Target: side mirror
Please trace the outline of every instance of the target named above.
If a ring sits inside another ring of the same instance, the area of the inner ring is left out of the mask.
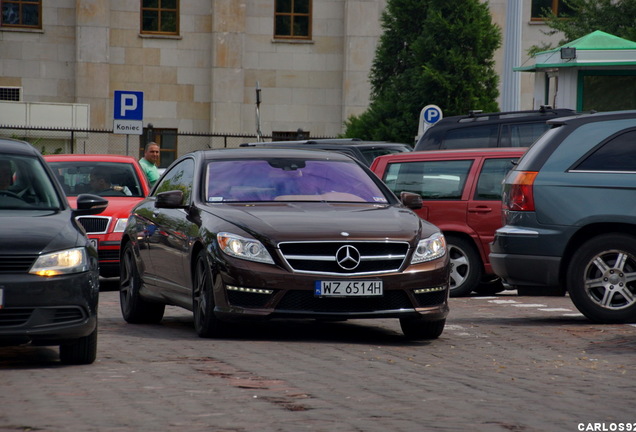
[[[422,209],[423,205],[422,197],[417,194],[409,192],[404,192],[404,191],[400,193],[400,200],[404,206],[412,210]]]
[[[92,215],[101,213],[107,208],[108,204],[108,200],[100,196],[95,195],[91,194],[81,194],[77,197],[76,206],[77,208],[73,210],[74,217],[75,216]]]
[[[155,208],[169,208],[167,209],[176,208],[183,208],[183,192],[179,190],[174,190],[172,191],[162,192],[157,194],[155,204]]]

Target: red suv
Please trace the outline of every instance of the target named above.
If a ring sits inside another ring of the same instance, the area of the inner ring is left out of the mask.
[[[423,208],[414,211],[422,218],[438,226],[446,236],[451,262],[451,288],[450,295],[455,297],[468,295],[473,291],[483,294],[490,294],[504,290],[493,271],[488,258],[489,246],[493,239],[495,230],[502,225],[501,208],[502,180],[517,159],[525,153],[526,148],[490,148],[483,149],[449,150],[410,152],[379,156],[370,167],[388,186],[397,195],[404,191],[419,194],[423,199]]]
[[[68,154],[64,155],[46,155],[45,159],[56,175],[68,198],[69,202],[73,208],[78,195],[85,193],[91,193],[105,197],[108,201],[107,210],[96,216],[81,216],[77,218],[86,231],[90,240],[98,250],[100,271],[101,277],[110,277],[119,276],[120,250],[120,244],[123,232],[131,209],[149,194],[149,186],[145,176],[136,159],[130,156],[112,155],[105,155]],[[91,180],[95,181],[97,171],[106,172],[109,187],[100,191],[92,190]]]

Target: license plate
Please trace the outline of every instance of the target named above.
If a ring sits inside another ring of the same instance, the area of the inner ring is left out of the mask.
[[[324,297],[358,297],[379,296],[383,296],[383,281],[374,280],[372,281],[316,281],[315,286],[315,296]]]
[[[96,249],[98,248],[98,239],[94,239],[90,238],[89,240],[91,245]]]

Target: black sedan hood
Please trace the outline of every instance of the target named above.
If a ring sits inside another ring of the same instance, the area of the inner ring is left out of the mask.
[[[60,211],[38,211],[28,210],[22,211],[10,210],[0,210],[0,254],[37,254],[74,247],[85,244],[81,239],[81,235],[71,218],[70,210]]]
[[[422,220],[411,211],[401,207],[385,205],[314,202],[287,202],[285,203],[263,203],[210,205],[209,210],[214,214],[259,238],[268,238],[273,242],[307,240],[342,240],[346,238],[352,240],[377,240],[381,239],[402,240],[411,243],[438,231],[436,227]]]

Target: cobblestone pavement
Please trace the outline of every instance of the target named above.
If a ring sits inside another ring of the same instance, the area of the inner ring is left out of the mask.
[[[88,366],[61,366],[56,347],[0,347],[0,431],[217,431],[221,432],[374,431],[555,431],[610,430],[620,423],[636,422],[634,407],[636,376],[636,325],[592,325],[578,313],[567,297],[519,297],[509,291],[497,296],[451,299],[451,311],[444,334],[432,342],[408,342],[402,337],[397,320],[358,320],[342,322],[289,321],[239,325],[227,339],[199,339],[194,332],[190,312],[170,307],[161,325],[128,325],[121,318],[117,291],[101,292],[98,361]]]

